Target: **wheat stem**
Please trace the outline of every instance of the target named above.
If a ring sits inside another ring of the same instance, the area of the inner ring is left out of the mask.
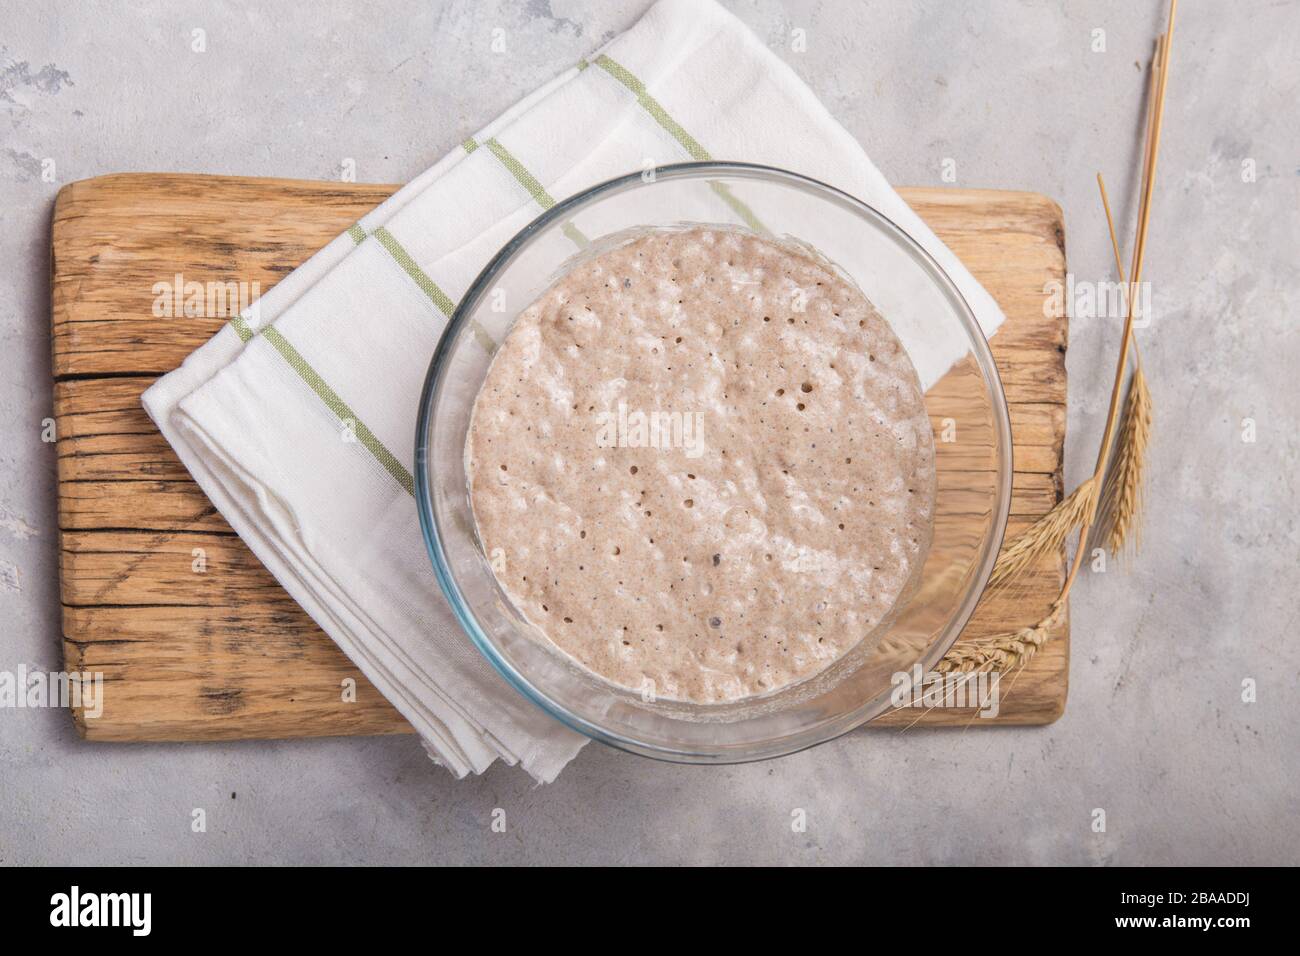
[[[1116,554],[1137,524],[1141,506],[1141,489],[1151,424],[1151,399],[1133,332],[1134,308],[1145,254],[1169,71],[1168,67],[1178,0],[1171,0],[1167,31],[1157,42],[1148,89],[1148,110],[1144,143],[1140,201],[1132,265],[1128,279],[1123,331],[1104,432],[1093,474],[1003,551],[995,565],[986,594],[1016,578],[1045,554],[1056,552],[1075,529],[1079,531],[1078,544],[1068,573],[1046,616],[1032,626],[987,638],[956,642],[937,666],[940,671],[1024,667],[1052,636],[1054,627],[1063,619],[1067,599],[1080,571],[1089,535],[1095,525],[1112,552]],[[1121,282],[1125,282],[1119,247],[1101,173],[1097,175]],[[1130,348],[1134,351],[1136,365],[1120,418],[1123,387]],[[1119,431],[1114,468],[1108,473],[1117,427]]]

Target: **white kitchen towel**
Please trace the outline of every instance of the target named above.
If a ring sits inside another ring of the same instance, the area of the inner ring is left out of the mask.
[[[144,406],[215,506],[277,579],[419,732],[430,755],[458,775],[485,770],[496,757],[521,765],[539,781],[550,782],[586,741],[513,692],[472,647],[445,604],[426,555],[411,490],[417,403],[430,357],[457,299],[500,246],[553,202],[620,173],[678,161],[719,159],[780,166],[832,184],[876,207],[919,241],[954,279],[989,335],[1003,320],[997,305],[887,183],[863,151],[789,68],[730,14],[709,0],[660,0],[636,25],[489,124],[315,255],[145,393]]]

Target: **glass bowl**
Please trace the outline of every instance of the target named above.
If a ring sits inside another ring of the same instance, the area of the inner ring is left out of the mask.
[[[1003,390],[986,340],[966,301],[932,257],[884,215],[837,189],[787,171],[747,163],[683,163],[606,181],[555,205],[516,235],[488,264],[460,302],[435,351],[423,391],[417,428],[415,473],[420,523],[440,586],[468,637],[510,684],[554,717],[596,740],[646,756],[692,763],[732,763],[784,755],[835,738],[890,710],[892,693],[916,671],[927,674],[958,637],[985,587],[1003,538],[1011,496],[1011,432]],[[493,344],[503,341],[517,314],[534,301],[589,245],[646,229],[698,224],[724,224],[799,243],[854,282],[891,325],[921,377],[934,435],[936,478],[933,541],[916,583],[880,625],[849,653],[812,678],[766,695],[732,703],[703,705],[651,698],[606,683],[561,653],[515,609],[496,579],[477,537],[463,454],[474,401],[491,362]]]

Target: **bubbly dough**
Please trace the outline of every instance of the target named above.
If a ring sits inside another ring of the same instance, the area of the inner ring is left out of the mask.
[[[934,444],[916,372],[892,330],[855,286],[798,248],[721,226],[647,232],[577,264],[519,316],[492,364],[475,403],[466,450],[472,505],[482,546],[510,600],[551,642],[590,671],[620,686],[675,700],[712,704],[768,693],[815,675],[870,634],[913,580],[929,546],[934,496]]]

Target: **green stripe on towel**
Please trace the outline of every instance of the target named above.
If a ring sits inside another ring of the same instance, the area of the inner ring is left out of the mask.
[[[494,138],[489,138],[485,144],[489,150],[527,191],[542,209],[546,210],[555,205],[555,200],[535,177],[503,146]]]
[[[673,119],[657,100],[648,93],[643,82],[628,70],[606,55],[602,53],[594,62],[634,93],[642,107],[685,148],[688,154],[697,161],[710,161],[712,157],[684,128]]]
[[[274,326],[269,326],[261,331],[262,337],[269,342],[299,376],[341,421],[353,423],[353,431],[358,439],[384,468],[410,493],[414,494],[414,483],[410,473],[355,414],[351,409]],[[237,315],[229,322],[243,342],[248,343],[257,335],[242,315]]]
[[[344,401],[323,379],[273,325],[262,330],[262,337],[272,345],[299,376],[343,423],[350,424],[357,439],[408,493],[414,495],[414,481],[411,474],[356,415]]]
[[[763,236],[772,236],[770,230],[757,218],[748,205],[733,195],[726,183],[711,181],[710,186],[722,199],[742,220],[749,228]]]
[[[256,334],[248,324],[242,315],[237,315],[231,319],[230,323],[244,344],[248,343]]]
[[[525,189],[539,206],[544,210],[548,210],[555,205],[555,200],[544,187],[526,167],[497,140],[493,137],[488,139],[484,145]],[[567,221],[560,227],[565,235],[580,248],[586,248],[589,244],[588,238],[571,221]],[[474,152],[480,145],[471,136],[463,145],[468,154]]]
[[[379,226],[372,234],[403,270],[425,293],[444,316],[449,319],[455,310],[455,305],[437,284],[419,266],[414,259],[388,230],[383,226]],[[471,321],[471,329],[477,342],[490,355],[494,354],[498,344],[477,321]]]
[[[638,102],[647,113],[682,146],[690,157],[697,161],[712,161],[712,155],[680,125],[654,97],[650,95],[643,82],[630,71],[603,53],[594,62],[635,94]],[[741,219],[750,228],[761,235],[770,236],[770,232],[745,203],[734,196],[726,184],[718,182],[710,182],[710,187]],[[579,68],[585,68],[583,60]]]
[[[393,258],[427,295],[444,316],[450,318],[455,309],[454,303],[418,265],[410,255],[384,226],[379,226],[372,234],[390,254]]]

